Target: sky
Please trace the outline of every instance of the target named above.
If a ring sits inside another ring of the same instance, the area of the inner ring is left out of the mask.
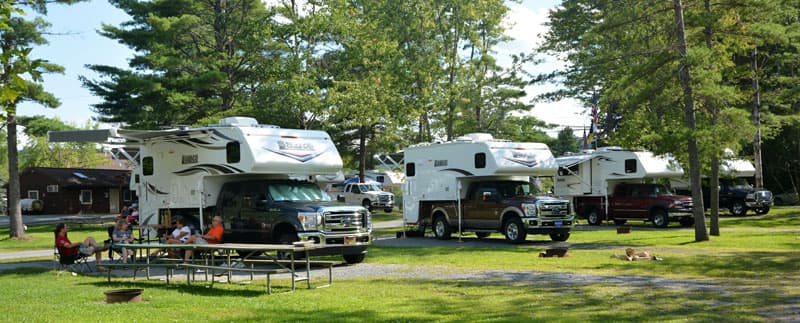
[[[19,105],[18,115],[44,115],[50,117],[57,117],[66,122],[81,126],[85,125],[95,114],[91,109],[91,105],[102,101],[88,90],[84,88],[79,80],[80,75],[94,80],[98,76],[85,66],[90,64],[126,67],[133,53],[129,48],[98,34],[102,24],[117,25],[129,19],[126,13],[112,6],[105,0],[92,0],[68,6],[64,5],[50,5],[45,19],[51,23],[48,36],[49,44],[34,48],[32,57],[45,59],[65,67],[65,74],[52,74],[44,76],[44,88],[54,94],[62,103],[59,108],[51,109],[27,102]],[[547,18],[547,11],[559,4],[560,0],[527,0],[520,3],[510,3],[510,11],[506,22],[509,28],[507,34],[516,40],[499,45],[496,49],[496,56],[501,64],[511,62],[507,57],[511,54],[531,51],[537,43],[540,35],[547,30],[543,23]],[[534,116],[549,123],[573,126],[576,134],[582,130],[577,128],[588,123],[587,109],[572,99],[551,103],[537,103],[530,113]],[[555,68],[559,62],[551,58],[545,64],[533,67],[529,71],[537,73],[546,72]],[[553,89],[539,86],[526,89],[530,96]],[[547,133],[555,136],[560,127]]]

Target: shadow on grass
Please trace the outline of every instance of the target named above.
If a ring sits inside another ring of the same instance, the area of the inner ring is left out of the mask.
[[[266,286],[263,278],[249,283],[242,283],[238,282],[228,283],[224,283],[216,282],[212,287],[210,281],[193,281],[191,286],[187,286],[186,281],[182,280],[172,281],[168,285],[165,281],[144,280],[128,281],[112,280],[110,283],[106,281],[99,281],[83,283],[81,285],[90,285],[98,288],[109,289],[135,288],[148,289],[156,289],[166,291],[175,291],[183,293],[201,296],[230,296],[253,297],[267,295]],[[277,285],[273,278],[272,291],[275,295],[292,290],[289,285],[290,281],[285,281],[279,280],[278,284],[284,283],[288,286]]]

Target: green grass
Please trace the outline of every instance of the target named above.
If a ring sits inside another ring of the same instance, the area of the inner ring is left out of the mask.
[[[53,223],[52,224],[36,225],[28,226],[26,233],[28,240],[19,240],[9,238],[10,228],[0,228],[0,253],[16,252],[30,250],[36,250],[49,249],[53,248],[55,240],[53,231],[55,227]],[[93,224],[85,224],[81,226],[74,224],[68,224],[69,237],[72,242],[83,241],[86,237],[93,236],[100,244],[104,240],[108,239],[108,234],[107,232],[108,224],[99,225]]]
[[[250,322],[258,321],[315,322],[436,321],[453,322],[476,321],[515,322],[528,321],[752,321],[767,320],[758,313],[773,309],[779,304],[791,302],[793,296],[774,290],[751,290],[735,293],[713,290],[687,292],[681,289],[658,286],[635,287],[602,283],[595,283],[578,285],[529,281],[517,283],[465,280],[390,279],[386,278],[337,280],[331,288],[313,290],[301,289],[293,293],[266,295],[263,291],[263,280],[248,285],[232,284],[216,284],[211,289],[201,283],[188,287],[182,284],[167,285],[158,281],[118,282],[106,283],[103,278],[65,275],[57,275],[53,272],[30,269],[0,275],[0,282],[4,287],[4,297],[0,298],[0,307],[15,310],[4,312],[3,322],[28,321],[103,322],[120,318],[137,321],[201,321]],[[117,288],[144,288],[143,303],[104,304],[103,291]]]
[[[761,219],[722,217],[722,235],[705,242],[694,242],[694,230],[675,227],[656,230],[634,221],[631,234],[617,234],[612,225],[596,230],[575,230],[568,242],[571,247],[566,258],[537,258],[538,253],[551,245],[547,236],[531,236],[526,244],[511,245],[501,241],[488,241],[485,247],[371,247],[366,263],[410,265],[408,278],[378,277],[347,279],[336,278],[330,288],[266,295],[263,279],[251,284],[215,284],[211,289],[204,281],[188,287],[179,282],[168,286],[162,282],[120,278],[108,285],[104,277],[62,274],[47,270],[21,269],[0,272],[0,284],[3,288],[0,308],[11,308],[0,321],[105,321],[126,312],[125,319],[140,321],[179,320],[171,313],[188,313],[187,309],[203,309],[191,312],[191,320],[204,321],[459,321],[774,321],[779,319],[796,320],[796,305],[800,299],[800,289],[795,283],[800,277],[800,208],[780,207]],[[577,283],[573,281],[584,275],[660,277],[678,282],[712,285],[708,288],[675,286],[657,281],[634,284],[616,284],[598,280]],[[463,273],[479,273],[488,271],[512,271],[526,277],[516,282],[491,278],[438,280],[417,277],[416,273]],[[103,305],[103,291],[114,288],[145,288],[144,303]],[[25,249],[26,244],[44,240],[48,249],[52,243],[52,227],[31,229],[34,241],[0,240],[0,250]],[[625,261],[611,257],[623,253],[626,247],[650,251],[664,261]],[[74,228],[71,237],[106,236],[103,228]],[[536,279],[542,273],[571,273],[572,279]],[[287,290],[290,281],[278,280],[272,284],[278,292]],[[376,235],[394,235],[398,229],[382,229]],[[501,234],[493,234],[489,239],[502,240]],[[382,221],[396,215],[381,214]],[[359,265],[343,269],[358,271]]]

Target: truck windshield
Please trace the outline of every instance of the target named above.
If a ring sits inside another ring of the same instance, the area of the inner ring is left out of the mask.
[[[670,189],[663,185],[657,185],[653,187],[653,196],[669,195],[673,195],[673,193]]]
[[[317,185],[309,182],[287,182],[285,183],[272,183],[268,185],[268,191],[274,201],[278,202],[285,201],[298,201],[302,202],[313,201],[331,201],[330,196],[322,191]]]
[[[497,187],[498,193],[502,195],[505,198],[515,197],[530,196],[536,192],[532,184],[528,182],[516,181],[511,181],[507,182],[498,182]]]
[[[360,191],[362,192],[379,191],[380,191],[380,187],[378,185],[372,184],[363,184],[358,186]]]

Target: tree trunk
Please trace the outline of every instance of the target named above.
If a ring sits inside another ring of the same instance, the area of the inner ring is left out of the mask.
[[[720,161],[718,157],[713,157],[711,163],[711,178],[709,184],[710,188],[709,192],[710,196],[711,217],[710,222],[710,235],[715,236],[720,236],[719,223],[719,169]]]
[[[681,61],[679,75],[682,82],[684,98],[684,112],[686,120],[686,125],[689,130],[690,134],[687,140],[691,183],[694,206],[693,211],[695,222],[695,241],[705,241],[709,240],[708,234],[706,228],[702,196],[699,152],[696,135],[696,125],[693,99],[693,89],[691,83],[690,65],[686,64],[687,48],[682,5],[681,0],[673,0],[675,11],[675,16],[677,28],[678,46]]]
[[[718,157],[714,156],[711,162],[711,177],[709,187],[711,216],[710,223],[710,235],[715,236],[720,236],[719,225],[719,165],[720,161]],[[713,33],[711,17],[711,4],[710,0],[704,0],[705,11],[707,18],[706,25],[704,31],[706,45],[709,50],[713,50]],[[711,103],[707,103],[709,109],[711,114],[711,124],[716,125],[719,113],[719,109]]]
[[[366,182],[365,175],[366,153],[366,139],[368,128],[362,125],[359,132],[359,182]]]
[[[753,98],[753,110],[752,114],[753,122],[756,128],[756,132],[753,145],[754,153],[755,179],[755,188],[760,189],[764,187],[763,178],[761,144],[760,110],[760,89],[758,77],[758,66],[757,59],[758,55],[757,48],[754,48],[752,54],[752,71],[753,75],[752,84],[754,93]]]
[[[20,238],[25,237],[25,235],[20,206],[20,186],[18,164],[17,137],[16,117],[15,112],[16,107],[11,106],[7,110],[8,117],[7,122],[7,137],[9,177],[8,180],[8,214],[10,222],[10,238]]]

